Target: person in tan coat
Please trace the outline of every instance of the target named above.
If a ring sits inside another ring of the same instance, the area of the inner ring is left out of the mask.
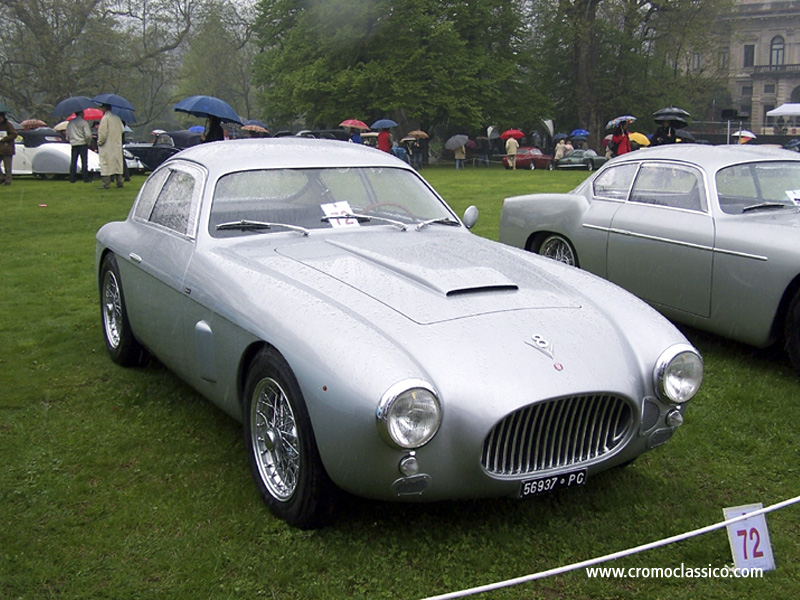
[[[97,138],[100,168],[103,184],[100,189],[109,189],[112,176],[116,182],[116,187],[123,188],[123,175],[124,167],[123,163],[122,142],[124,131],[124,125],[121,119],[112,112],[108,104],[101,107],[104,113],[99,125]]]
[[[17,136],[17,132],[11,123],[6,117],[6,113],[0,111],[0,159],[2,162],[2,168],[0,171],[0,178],[5,185],[10,185],[12,181],[12,168],[13,156],[15,152],[15,140]]]

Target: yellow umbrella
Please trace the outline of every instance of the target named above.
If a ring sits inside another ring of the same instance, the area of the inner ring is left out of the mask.
[[[650,141],[648,137],[643,134],[639,132],[633,132],[629,134],[629,138],[632,142],[636,142],[640,146],[650,146]]]

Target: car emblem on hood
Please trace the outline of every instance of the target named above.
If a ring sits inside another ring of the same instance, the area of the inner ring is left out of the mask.
[[[552,360],[555,360],[554,351],[554,344],[539,334],[535,334],[531,336],[531,340],[525,343],[539,351]],[[558,362],[554,362],[554,368],[558,371],[563,371],[564,365]]]

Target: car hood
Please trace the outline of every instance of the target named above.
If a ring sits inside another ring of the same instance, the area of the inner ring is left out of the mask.
[[[432,229],[420,231],[385,231],[331,236],[317,240],[306,239],[275,246],[275,254],[292,260],[272,260],[249,244],[236,250],[247,262],[254,260],[322,293],[336,296],[335,301],[346,303],[357,310],[359,299],[377,301],[421,325],[489,313],[528,309],[579,308],[581,304],[558,281],[533,268],[530,263],[501,246],[463,232],[442,233]],[[347,287],[320,285],[319,277],[335,281]]]

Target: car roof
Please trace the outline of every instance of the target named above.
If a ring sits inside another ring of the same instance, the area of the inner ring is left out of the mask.
[[[297,137],[283,137],[279,138],[260,138],[222,141],[200,144],[186,149],[170,158],[166,163],[183,159],[195,162],[218,174],[246,170],[270,168],[321,168],[354,167],[358,166],[411,168],[403,161],[386,152],[349,142]]]
[[[732,164],[755,161],[793,160],[800,161],[800,153],[779,148],[745,144],[723,145],[714,146],[705,144],[679,143],[645,148],[624,154],[611,160],[608,164],[613,165],[634,161],[659,159],[683,161],[693,163],[711,172]]]

